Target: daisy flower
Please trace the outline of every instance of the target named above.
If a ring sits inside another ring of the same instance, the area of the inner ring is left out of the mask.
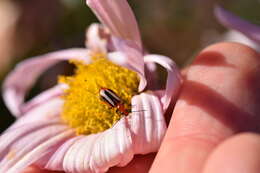
[[[232,30],[231,31],[227,36],[227,40],[234,41],[243,43],[257,50],[258,51],[260,51],[260,27],[245,20],[240,18],[221,7],[216,5],[215,10],[215,15],[219,22],[224,26]]]
[[[0,136],[0,172],[11,173],[20,172],[27,167],[32,164],[48,170],[59,170],[67,172],[105,172],[112,166],[124,166],[130,162],[135,154],[145,154],[157,151],[165,134],[166,128],[164,114],[171,100],[177,93],[180,86],[180,74],[175,64],[170,58],[160,55],[146,53],[143,48],[136,20],[126,0],[87,0],[87,3],[103,24],[92,24],[89,28],[86,35],[86,48],[75,48],[53,52],[31,58],[20,63],[7,77],[3,86],[3,95],[6,105],[17,118],[16,122]],[[61,61],[68,61],[76,65],[75,75],[69,76],[61,76],[57,85],[40,94],[26,103],[24,97],[39,76],[49,67]],[[158,90],[153,90],[156,84],[155,69],[155,64],[159,64],[167,70],[168,74],[165,88]]]

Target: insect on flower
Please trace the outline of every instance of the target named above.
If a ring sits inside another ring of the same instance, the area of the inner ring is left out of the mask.
[[[143,47],[136,19],[126,0],[87,0],[86,2],[103,24],[92,24],[86,32],[86,48],[74,48],[56,51],[28,59],[20,63],[7,77],[3,86],[3,96],[7,106],[13,114],[17,117],[17,121],[5,132],[0,137],[0,173],[19,173],[24,171],[28,166],[33,165],[42,169],[78,173],[106,172],[113,166],[122,167],[128,164],[136,154],[146,154],[157,151],[166,132],[167,127],[164,115],[171,101],[178,93],[181,83],[181,75],[175,63],[169,58],[162,55],[144,53]],[[58,84],[27,102],[23,99],[38,78],[45,70],[59,62],[67,60],[74,64],[76,69],[74,74],[70,76],[60,76]],[[156,75],[156,69],[150,66],[154,64],[161,65],[167,72],[167,80],[164,88],[154,89],[157,81],[152,77]],[[121,19],[127,19],[126,23]]]
[[[106,88],[101,88],[99,92],[100,96],[100,99],[110,106],[111,107],[116,108],[118,112],[126,116],[130,113],[125,107],[122,100],[113,90]]]

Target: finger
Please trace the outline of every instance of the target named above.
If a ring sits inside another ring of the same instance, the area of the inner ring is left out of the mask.
[[[218,146],[212,153],[207,161],[205,166],[204,173],[246,173],[244,172],[251,173],[260,173],[260,159],[259,155],[260,151],[260,135],[255,134],[251,133],[245,133],[243,134],[237,135],[225,141]]]
[[[259,109],[260,97],[259,93],[260,89],[260,84],[258,78],[260,71],[260,58],[254,50],[240,44],[232,43],[220,43],[209,47],[202,51],[196,58],[194,62],[189,68],[186,74],[180,96],[176,104],[172,119],[169,125],[165,138],[152,166],[151,172],[161,172],[190,173],[201,172],[204,163],[209,154],[219,142],[239,131],[255,130],[259,130]]]

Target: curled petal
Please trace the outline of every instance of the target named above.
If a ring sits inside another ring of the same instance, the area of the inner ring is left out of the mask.
[[[15,69],[9,74],[4,82],[3,89],[3,97],[6,104],[10,111],[16,116],[21,116],[21,106],[23,105],[24,99],[26,93],[31,87],[35,82],[38,76],[51,66],[63,60],[67,60],[74,59],[86,62],[87,64],[90,60],[87,50],[79,48],[80,49],[71,49],[54,52],[39,56],[28,59],[24,61],[17,65]]]
[[[104,26],[100,24],[95,23],[90,25],[86,33],[86,47],[91,50],[97,52],[101,52],[106,53],[107,51],[107,46],[109,39],[110,35],[108,29]]]
[[[240,32],[244,34],[251,39],[259,43],[260,43],[260,26],[258,26],[248,22],[249,21],[244,20],[233,14],[225,10],[221,7],[220,6],[216,6],[215,9],[215,15],[221,24],[228,28],[233,29]]]
[[[170,58],[160,55],[148,54],[150,55],[145,55],[144,58],[145,63],[153,62],[158,64],[164,67],[167,71],[168,72],[166,85],[165,92],[161,100],[163,107],[164,112],[168,107],[171,100],[178,92],[181,84],[181,77],[180,72],[177,66],[176,65]]]
[[[132,113],[128,116],[124,117],[111,128],[103,132],[86,136],[77,136],[67,141],[55,152],[48,155],[49,159],[45,157],[46,163],[45,168],[52,170],[61,170],[69,172],[106,172],[110,167],[117,166],[124,166],[132,160],[134,154],[145,154],[157,151],[166,132],[166,124],[164,119],[163,112],[159,98],[151,93],[143,93],[133,97],[132,101],[133,107]]]
[[[140,35],[137,23],[134,15],[129,5],[128,4],[127,0],[112,0],[114,1],[108,0],[86,0],[87,4],[93,11],[102,23],[108,27],[113,35],[115,36],[123,39],[132,41],[136,44],[141,48],[142,47]]]

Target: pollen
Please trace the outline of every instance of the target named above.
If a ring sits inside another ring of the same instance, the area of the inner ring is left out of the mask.
[[[85,135],[101,132],[111,127],[124,116],[116,107],[112,107],[100,99],[100,89],[105,88],[112,90],[119,96],[123,105],[127,110],[131,110],[131,98],[138,93],[139,78],[136,73],[123,67],[114,64],[108,60],[104,54],[94,54],[92,57],[92,63],[87,65],[78,61],[71,61],[76,67],[75,74],[72,76],[61,76],[58,82],[67,84],[69,87],[65,90],[65,94],[63,97],[64,103],[61,116],[65,123],[67,123],[70,127],[75,128],[78,135],[82,134]]]

